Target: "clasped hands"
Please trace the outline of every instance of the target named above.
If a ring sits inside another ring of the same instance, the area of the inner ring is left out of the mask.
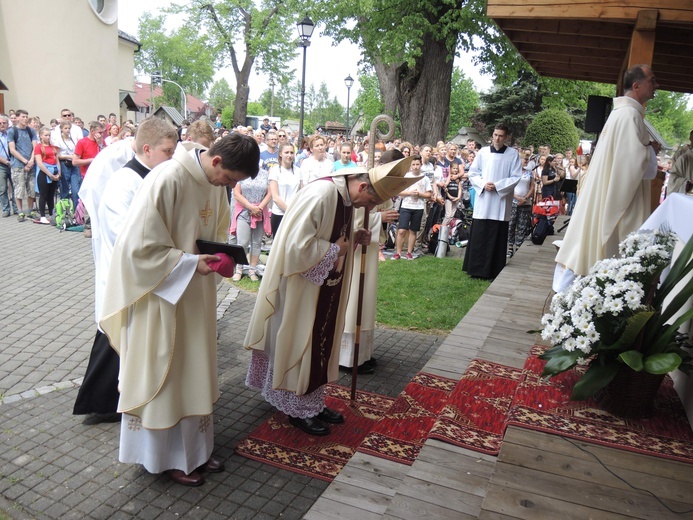
[[[354,232],[354,245],[369,245],[371,241],[371,231],[367,229],[359,229]],[[348,251],[348,244],[349,242],[345,235],[341,235],[335,243],[339,248],[338,256],[345,256]]]

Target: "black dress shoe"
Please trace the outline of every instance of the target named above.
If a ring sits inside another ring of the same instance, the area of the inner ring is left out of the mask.
[[[185,486],[196,487],[201,485],[205,482],[203,477],[195,470],[188,474],[180,470],[169,470],[168,472],[170,479],[174,482]]]
[[[289,417],[289,423],[294,426],[300,429],[307,434],[317,436],[326,436],[330,433],[329,427],[324,424],[316,417],[302,419],[302,418]]]
[[[358,367],[357,372],[359,375],[368,374],[373,374],[375,370],[374,363],[371,364],[367,361]],[[352,367],[348,367],[340,365],[338,370],[348,373],[352,373]]]
[[[218,473],[223,472],[225,469],[223,462],[219,459],[213,456],[212,455],[207,462],[196,469],[197,472]]]
[[[321,413],[316,416],[320,421],[333,424],[340,424],[344,422],[344,416],[339,412],[325,407]]]

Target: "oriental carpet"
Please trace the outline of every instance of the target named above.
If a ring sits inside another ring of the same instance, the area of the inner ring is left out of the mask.
[[[429,438],[435,438],[461,447],[488,454],[495,455],[499,453],[505,430],[507,418],[517,388],[524,379],[524,372],[519,369],[479,359],[473,359],[453,391],[429,434]]]
[[[430,431],[458,381],[436,375],[420,372],[411,381],[399,395],[386,414],[374,427],[358,448],[359,452],[370,454],[404,464],[411,465],[416,459],[427,438]]]
[[[655,405],[655,412],[652,417],[641,419],[622,419],[600,409],[593,399],[582,401],[569,401],[574,384],[584,372],[584,368],[568,371],[546,380],[541,375],[545,362],[537,357],[547,348],[534,345],[524,367],[525,379],[517,389],[508,419],[507,424],[550,433],[585,441],[653,456],[693,463],[693,433],[671,379],[667,376],[660,388]]]
[[[350,389],[337,385],[327,384],[326,406],[342,413],[346,419],[343,424],[330,425],[330,434],[324,437],[310,436],[289,424],[287,416],[281,412],[277,412],[236,446],[235,452],[243,456],[284,469],[327,481],[332,481],[355,452],[357,447],[375,424],[379,418],[383,417],[394,401],[394,398],[357,390],[355,403],[350,402]]]

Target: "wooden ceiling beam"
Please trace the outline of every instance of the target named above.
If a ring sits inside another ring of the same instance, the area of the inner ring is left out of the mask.
[[[643,10],[638,13],[638,17],[630,44],[626,61],[626,69],[638,64],[651,64],[654,52],[656,30],[658,14],[657,10],[651,9],[649,10]]]
[[[562,63],[567,66],[578,65],[587,65],[596,69],[600,69],[613,70],[614,67],[619,68],[622,60],[618,58],[613,58],[608,60],[602,59],[597,59],[581,56],[559,56],[551,54],[537,53],[527,53],[522,56],[528,61],[554,63]]]
[[[562,45],[545,45],[530,43],[514,43],[519,52],[524,55],[527,52],[537,52],[555,54],[559,56],[583,56],[593,58],[604,58],[608,59],[615,58],[622,60],[624,55],[623,51],[582,48]]]
[[[623,53],[628,47],[628,41],[609,38],[604,38],[596,36],[589,37],[585,37],[570,35],[520,32],[511,31],[506,33],[510,40],[516,43],[530,43],[547,45],[552,46],[558,45],[563,46],[576,47],[582,49],[587,48],[609,50],[615,50]]]
[[[561,0],[488,0],[486,13],[491,19],[502,18],[540,19],[551,18],[583,20],[632,22],[637,20],[639,11],[652,9],[654,3],[650,0],[623,0],[617,1],[609,0],[577,1]],[[658,0],[656,4],[660,22],[672,22],[676,23],[693,22],[693,4],[680,0]]]
[[[535,33],[539,33],[560,34],[566,36],[579,36],[588,37],[595,36],[603,38],[610,38],[626,40],[630,40],[632,32],[632,23],[619,23],[577,20],[541,19],[515,19],[509,18],[495,20],[504,32],[513,31],[519,31]]]

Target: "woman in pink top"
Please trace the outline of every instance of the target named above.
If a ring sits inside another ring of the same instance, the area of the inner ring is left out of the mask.
[[[35,223],[46,224],[51,223],[46,216],[46,204],[48,207],[48,215],[51,216],[53,212],[56,187],[60,177],[60,167],[57,157],[56,149],[50,143],[51,128],[47,127],[42,127],[39,132],[39,143],[35,145],[34,151],[34,155],[36,163],[36,185],[39,191],[39,203],[40,219],[34,220]]]

